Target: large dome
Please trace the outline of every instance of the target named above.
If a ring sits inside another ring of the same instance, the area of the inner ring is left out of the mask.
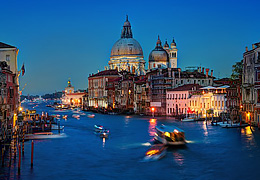
[[[149,56],[149,62],[169,62],[169,56],[166,50],[163,49],[161,45],[161,40],[160,42],[159,36],[158,38],[155,49],[151,51],[150,55]]]
[[[120,38],[113,46],[111,52],[111,57],[126,56],[138,56],[143,57],[143,52],[141,47],[139,43],[133,38]]]

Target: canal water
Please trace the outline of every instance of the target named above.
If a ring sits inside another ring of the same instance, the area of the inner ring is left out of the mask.
[[[25,153],[21,165],[21,174],[17,175],[17,167],[18,159],[9,166],[7,161],[0,171],[0,179],[23,179],[27,180],[34,179],[40,180],[53,179],[57,180],[62,179],[148,179],[203,179],[207,180],[212,179],[260,179],[259,169],[260,155],[260,130],[248,127],[240,129],[240,128],[229,129],[208,125],[203,122],[182,122],[169,118],[162,117],[152,121],[150,117],[111,115],[95,114],[95,118],[90,118],[83,116],[78,120],[72,117],[73,112],[69,110],[64,112],[56,111],[42,104],[23,104],[24,108],[36,109],[39,114],[43,111],[53,114],[68,115],[68,119],[60,122],[66,128],[61,132],[66,134],[66,138],[34,141],[34,166],[31,170],[30,163],[30,155],[31,141],[25,142]],[[143,160],[145,154],[153,142],[154,127],[162,123],[166,125],[174,125],[184,130],[186,134],[187,143],[186,147],[178,148],[168,148],[165,157],[160,160],[147,162]],[[108,139],[102,139],[95,134],[92,127],[96,124],[102,125],[110,130],[110,135]]]

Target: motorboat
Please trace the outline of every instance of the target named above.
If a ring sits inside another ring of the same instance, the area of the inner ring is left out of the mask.
[[[94,130],[97,132],[102,132],[100,131],[105,130],[103,126],[99,125],[94,125]]]
[[[183,120],[182,118],[182,122],[192,122],[196,120],[194,119],[196,119],[194,115],[190,115],[189,118],[186,113],[186,116]]]
[[[173,126],[159,125],[161,126],[156,126],[155,130],[156,130],[154,139],[157,141],[166,145],[184,145],[186,144],[185,135],[184,131],[181,129],[177,127]]]
[[[51,132],[42,132],[38,133],[30,134],[25,134],[25,135],[24,139],[27,140],[35,140],[39,139],[37,140],[44,139],[59,138],[67,137],[65,136],[67,135],[63,133],[59,134],[54,134]]]
[[[93,114],[88,114],[89,119],[90,118],[94,118],[96,116]]]
[[[218,124],[223,128],[234,128],[245,127],[249,125],[247,124],[233,123],[232,124],[230,123],[231,124],[227,123],[225,124]]]
[[[66,120],[68,116],[69,115],[63,115],[62,118]]]
[[[64,128],[64,126],[59,126],[55,124],[51,124],[51,130],[63,130]]]
[[[166,155],[166,151],[167,147],[165,145],[161,144],[156,144],[154,145],[147,151],[145,155],[144,160],[158,160],[162,158]]]
[[[107,138],[109,134],[109,130],[105,129],[103,130],[102,130],[98,133],[100,133],[100,137],[103,138]]]
[[[80,115],[76,114],[73,114],[72,117],[78,119],[80,118]]]
[[[192,122],[196,120],[192,117],[187,117],[183,119],[182,118],[182,122]]]

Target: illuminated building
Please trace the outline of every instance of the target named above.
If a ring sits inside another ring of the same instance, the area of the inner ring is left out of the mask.
[[[192,91],[193,92],[199,90],[199,89],[201,86],[197,84],[187,84],[173,89],[167,90],[166,95],[166,109],[167,107],[166,115],[169,116],[185,114],[192,113],[192,112],[189,108],[189,103]]]
[[[121,71],[127,71],[136,75],[144,75],[145,73],[145,62],[141,45],[133,38],[133,35],[130,23],[127,16],[125,23],[124,21],[123,29],[121,34],[121,38],[113,45],[111,52],[110,60],[108,64],[110,69],[116,69],[120,72]]]
[[[112,69],[110,70],[106,70],[99,72],[98,73],[89,75],[88,80],[88,95],[89,107],[92,108],[108,108],[109,101],[108,92],[110,92],[108,88],[114,79],[118,78],[119,76],[118,72],[116,69]],[[113,101],[113,98],[109,100]]]
[[[68,84],[68,85],[65,89],[64,93],[62,97],[62,104],[70,106],[81,107],[83,107],[83,103],[85,103],[83,101],[86,94],[86,92],[78,92],[80,91],[76,92],[75,93],[74,88],[71,84],[71,82],[69,79]]]
[[[246,52],[244,52],[243,57],[243,63],[242,84],[242,95],[243,111],[245,116],[243,118],[246,122],[250,122],[251,124],[256,125],[259,123],[260,115],[260,43],[256,43],[252,45],[252,49],[250,51],[246,46]],[[250,114],[247,117],[246,114]]]
[[[227,112],[226,99],[226,89],[230,86],[225,85],[223,86],[217,87],[209,86],[201,88],[197,91],[193,91],[191,97],[189,98],[189,102],[188,106],[190,110],[191,111],[196,114],[200,117],[205,118],[207,114],[208,115],[212,113],[214,114],[212,115],[216,117],[218,116],[223,112]]]

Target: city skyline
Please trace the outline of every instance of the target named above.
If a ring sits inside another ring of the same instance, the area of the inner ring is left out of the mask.
[[[105,68],[108,64],[111,49],[113,45],[119,38],[127,14],[133,30],[133,36],[142,46],[147,70],[149,53],[154,49],[158,34],[164,44],[166,38],[170,43],[174,36],[178,50],[178,67],[184,69],[188,66],[200,66],[213,69],[215,77],[225,77],[230,76],[233,63],[242,60],[246,45],[250,50],[253,43],[259,42],[260,36],[258,32],[259,26],[256,22],[259,17],[257,13],[258,2],[254,1],[250,3],[234,1],[228,2],[221,1],[211,2],[204,1],[164,2],[168,5],[159,5],[154,1],[137,2],[133,0],[131,4],[124,2],[95,2],[87,3],[79,0],[77,4],[67,1],[43,2],[37,1],[17,2],[13,5],[9,2],[2,2],[6,7],[11,7],[15,11],[11,14],[8,8],[3,10],[4,17],[3,24],[5,28],[1,28],[0,32],[1,42],[16,46],[20,51],[18,55],[18,69],[25,63],[26,75],[20,78],[20,88],[27,84],[22,94],[44,94],[62,90],[66,87],[68,78],[71,78],[72,84],[77,89],[87,89],[87,76]]]

